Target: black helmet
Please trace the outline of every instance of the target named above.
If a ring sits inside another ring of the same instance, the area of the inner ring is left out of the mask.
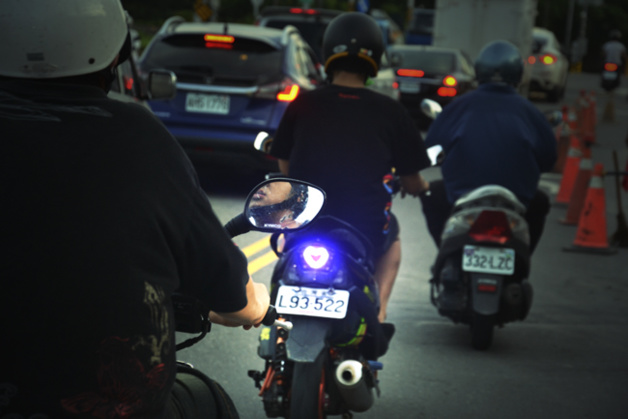
[[[485,46],[481,51],[475,63],[476,76],[479,83],[501,82],[516,86],[520,83],[523,72],[523,61],[520,53],[516,46],[509,42],[505,41],[493,41]]]
[[[371,77],[376,77],[384,49],[383,36],[380,27],[371,16],[359,12],[347,12],[337,16],[328,24],[323,37],[323,55],[325,62],[325,70],[328,75],[338,68],[366,74]]]

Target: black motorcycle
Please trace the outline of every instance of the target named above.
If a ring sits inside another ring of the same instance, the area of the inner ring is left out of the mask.
[[[383,365],[376,359],[386,351],[393,332],[392,325],[381,325],[377,318],[379,307],[378,289],[373,278],[372,250],[369,240],[350,225],[334,217],[322,216],[304,230],[284,230],[271,236],[272,247],[279,257],[271,279],[271,303],[275,306],[281,321],[287,321],[292,325],[291,329],[276,324],[261,329],[258,354],[264,361],[264,370],[249,372],[260,392],[267,417],[306,418],[323,418],[333,414],[351,418],[351,412],[363,412],[371,407],[378,388],[377,372]],[[251,196],[247,202],[246,217],[259,230],[277,233],[276,221],[269,222],[266,214],[251,207]],[[325,199],[320,192],[309,190],[306,199],[321,202]]]

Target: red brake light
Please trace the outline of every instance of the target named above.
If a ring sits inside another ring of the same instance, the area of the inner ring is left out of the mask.
[[[529,56],[528,59],[528,63],[531,65],[535,64],[536,61],[536,57],[534,56]]]
[[[477,218],[469,231],[469,236],[478,241],[487,241],[502,244],[506,243],[512,236],[512,232],[506,214],[500,211],[484,210]]]
[[[300,88],[299,85],[296,84],[286,85],[285,87],[282,91],[277,94],[277,99],[280,101],[290,102],[294,100],[297,96],[299,92]]]
[[[441,87],[437,90],[437,94],[442,97],[452,97],[456,96],[457,92],[457,90],[453,87]]]
[[[555,56],[550,54],[546,54],[541,57],[541,61],[546,65],[550,65],[556,62],[556,58]]]
[[[134,79],[131,77],[125,76],[123,77],[125,89],[129,91],[131,91],[133,88],[134,83]]]
[[[301,14],[303,13],[313,15],[319,13],[315,10],[311,9],[295,8],[291,8],[289,11],[290,13],[295,14]]]
[[[424,71],[420,70],[408,69],[399,69],[397,70],[397,74],[398,76],[407,77],[415,77],[419,78],[424,76]]]
[[[618,69],[618,65],[613,63],[605,63],[604,65],[604,69],[607,71],[611,71],[611,72],[619,70]]]
[[[216,48],[231,49],[235,39],[233,36],[228,35],[206,34],[204,36],[205,43],[206,48]]]
[[[457,80],[452,76],[446,76],[443,80],[443,84],[446,86],[453,87],[457,85]]]

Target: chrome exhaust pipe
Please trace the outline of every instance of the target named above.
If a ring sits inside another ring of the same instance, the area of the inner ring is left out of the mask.
[[[346,360],[338,365],[334,377],[338,387],[339,391],[349,410],[357,412],[362,412],[367,410],[373,405],[374,399],[372,391],[368,386],[363,373],[364,366],[359,362],[355,360]]]

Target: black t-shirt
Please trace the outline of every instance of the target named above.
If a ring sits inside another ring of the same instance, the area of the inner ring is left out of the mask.
[[[0,257],[0,393],[4,394],[0,414],[18,413],[26,417],[40,413],[56,418],[73,413],[109,418],[119,411],[134,417],[161,418],[175,375],[175,338],[171,293],[179,288],[201,299],[208,309],[232,313],[246,306],[246,260],[227,235],[198,184],[194,170],[179,145],[150,111],[142,106],[110,100],[101,90],[79,85],[2,81],[0,85],[0,209],[0,236],[3,250]]]
[[[323,188],[327,194],[326,212],[350,223],[368,236],[373,242],[375,249],[379,249],[383,241],[391,204],[391,194],[386,185],[386,178],[394,167],[398,175],[410,175],[430,165],[429,160],[417,129],[405,110],[399,102],[365,88],[350,88],[331,85],[301,95],[288,106],[275,135],[271,151],[273,156],[290,161],[289,176],[310,182]]]

